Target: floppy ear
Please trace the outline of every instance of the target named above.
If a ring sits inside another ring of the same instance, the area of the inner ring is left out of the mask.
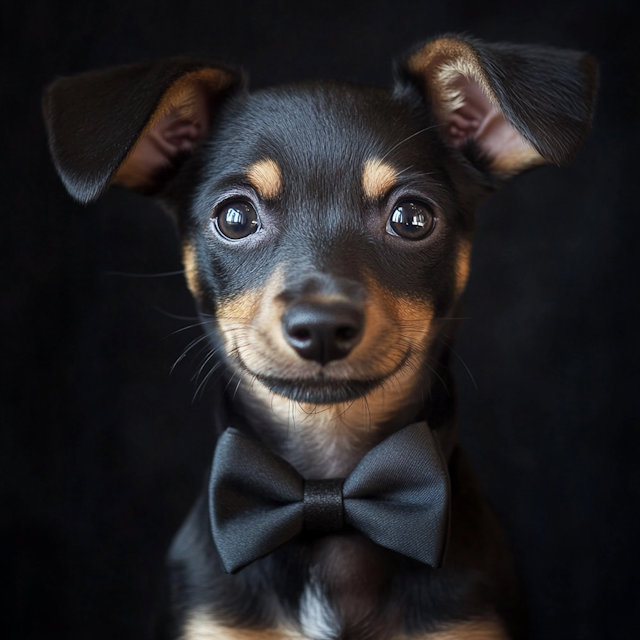
[[[590,126],[597,85],[597,66],[592,57],[585,53],[546,47],[517,45],[504,43],[490,44],[458,36],[446,36],[416,47],[398,66],[400,81],[419,87],[442,125],[445,138],[472,158],[479,151],[488,163],[490,172],[504,179],[542,163],[566,164],[575,156]]]
[[[57,171],[70,194],[79,202],[88,203],[98,198],[110,184],[119,184],[148,193],[158,191],[177,157],[194,149],[207,134],[213,109],[225,96],[244,84],[241,74],[224,67],[212,66],[186,58],[174,58],[154,62],[122,66],[57,80],[46,88],[43,99],[43,107],[50,148]]]

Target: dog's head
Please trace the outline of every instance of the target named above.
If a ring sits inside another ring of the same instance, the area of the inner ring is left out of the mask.
[[[465,287],[468,273],[474,208],[481,198],[508,178],[543,163],[565,164],[575,155],[589,127],[596,84],[596,66],[588,54],[547,48],[487,43],[451,36],[420,45],[398,64],[394,91],[344,83],[312,83],[247,93],[241,73],[183,58],[116,68],[55,81],[45,93],[44,108],[55,165],[71,195],[84,203],[93,201],[112,183],[156,195],[178,218],[188,283],[204,314],[210,314],[231,366],[257,385],[293,400],[314,403],[335,403],[361,397],[391,380],[414,386],[427,367],[430,347]]]

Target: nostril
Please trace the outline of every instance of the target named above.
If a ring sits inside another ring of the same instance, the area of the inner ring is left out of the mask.
[[[289,335],[295,340],[304,341],[311,339],[311,333],[307,328],[301,327],[303,328],[296,328],[289,331]]]
[[[355,327],[351,326],[343,326],[337,328],[335,335],[338,340],[343,341],[349,341],[356,337],[359,332]]]

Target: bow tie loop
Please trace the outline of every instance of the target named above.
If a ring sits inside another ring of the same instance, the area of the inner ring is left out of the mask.
[[[327,533],[339,531],[344,527],[344,502],[343,491],[344,479],[324,479],[320,480],[304,480],[304,509],[303,513],[304,521],[304,526],[306,530],[318,531]]]

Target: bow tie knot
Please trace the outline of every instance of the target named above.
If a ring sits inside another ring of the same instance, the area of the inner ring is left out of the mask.
[[[303,508],[304,528],[308,530],[319,531],[327,533],[338,531],[344,527],[344,516],[343,491],[344,479],[325,479],[321,480],[304,480]]]
[[[225,570],[229,574],[270,553],[305,530],[329,533],[348,527],[355,528],[376,543],[434,567],[440,567],[448,535],[450,492],[447,465],[436,439],[425,422],[408,426],[393,434],[366,454],[347,479],[304,480],[293,466],[258,442],[231,428],[224,432],[217,444],[212,467],[209,492],[209,510],[213,537]]]

